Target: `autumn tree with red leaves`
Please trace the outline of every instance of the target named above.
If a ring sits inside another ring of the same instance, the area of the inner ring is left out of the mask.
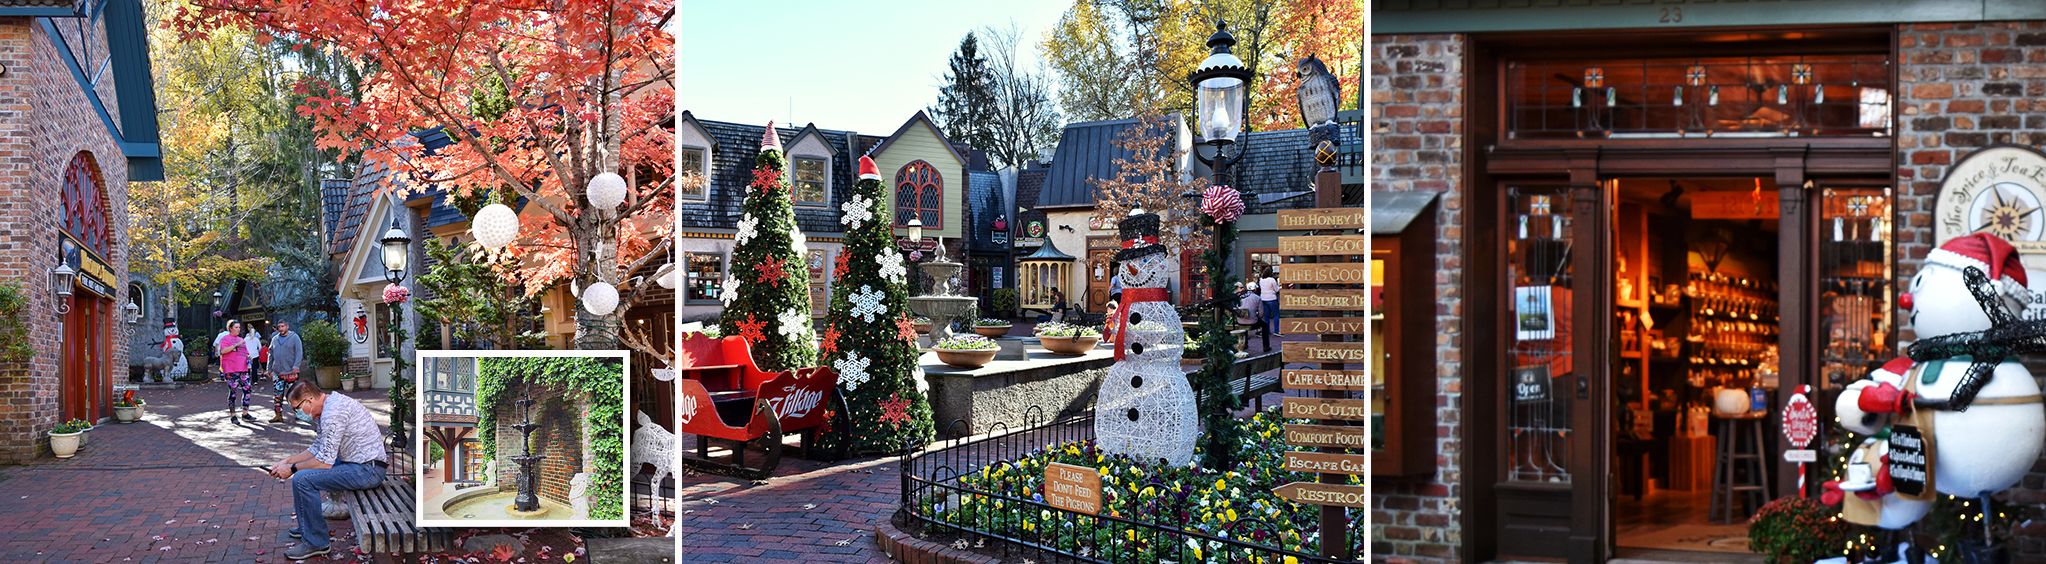
[[[520,237],[504,249],[519,265],[510,274],[530,296],[562,282],[582,288],[601,281],[620,288],[620,307],[605,316],[576,308],[578,349],[616,349],[623,311],[662,288],[648,280],[626,279],[646,265],[666,258],[673,227],[672,168],[673,132],[663,126],[673,110],[673,44],[660,28],[672,15],[672,4],[650,0],[611,2],[600,0],[393,0],[371,3],[348,0],[199,0],[181,8],[169,24],[191,39],[225,28],[253,30],[261,37],[283,37],[350,59],[366,70],[357,84],[334,84],[307,77],[296,86],[309,97],[299,112],[315,119],[320,144],[403,173],[408,181],[395,189],[410,192],[437,185],[455,198],[476,201],[523,199]],[[611,171],[628,178],[628,197],[618,210],[594,210],[585,194],[591,178]],[[454,142],[427,155],[408,134],[437,128]]]

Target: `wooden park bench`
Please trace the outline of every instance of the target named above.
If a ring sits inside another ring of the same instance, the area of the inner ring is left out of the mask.
[[[412,484],[401,479],[386,479],[380,486],[370,489],[339,492],[336,496],[349,506],[351,523],[360,549],[371,554],[403,554],[446,551],[450,546],[450,535],[447,529],[429,529],[416,527],[415,516],[416,501]]]

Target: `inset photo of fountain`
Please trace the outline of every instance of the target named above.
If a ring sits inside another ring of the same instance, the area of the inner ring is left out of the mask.
[[[628,434],[629,356],[622,351],[420,351],[416,424],[421,431],[416,470],[418,526],[425,527],[629,527],[626,463],[631,457]]]

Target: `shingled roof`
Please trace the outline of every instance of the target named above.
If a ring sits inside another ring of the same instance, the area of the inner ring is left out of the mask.
[[[683,115],[699,124],[714,141],[708,201],[684,203],[677,212],[684,228],[731,228],[741,219],[743,201],[766,126],[696,119],[686,110]],[[855,178],[854,167],[860,153],[853,149],[854,144],[867,145],[865,136],[854,140],[854,134],[844,131],[816,129],[833,153],[831,202],[828,206],[795,205],[798,226],[807,234],[842,233],[844,229],[839,222],[840,208]],[[799,134],[809,128],[777,127],[778,135],[785,148],[793,144]]]
[[[1015,206],[1022,211],[1016,214],[1011,224],[1012,238],[1028,237],[1027,226],[1030,221],[1046,221],[1046,212],[1036,209],[1044,181],[1050,172],[1050,167],[1039,165],[1033,166],[1034,162],[1028,163],[1018,172],[1015,202]]]
[[[1243,193],[1247,214],[1269,214],[1281,209],[1313,208],[1315,203],[1314,196],[1305,195],[1272,202],[1260,203],[1257,196],[1312,190],[1317,168],[1306,128],[1274,131],[1249,132],[1239,137],[1239,145],[1243,147],[1243,158],[1232,168],[1238,175],[1236,188]],[[1343,142],[1359,142],[1355,128],[1341,128]],[[1197,167],[1198,174],[1208,174],[1205,167]]]
[[[1092,207],[1098,199],[1093,179],[1111,178],[1121,172],[1115,161],[1128,157],[1132,153],[1116,144],[1118,135],[1136,125],[1139,120],[1135,118],[1073,123],[1065,127],[1054,153],[1053,162],[1057,163],[1046,178],[1034,207]],[[1178,114],[1170,114],[1166,123],[1175,126],[1182,123]],[[1179,134],[1180,128],[1173,127],[1174,135]]]
[[[383,166],[371,161],[364,164],[359,170],[343,202],[339,204],[340,211],[330,230],[332,237],[328,243],[330,255],[342,255],[348,253],[361,229],[373,197],[396,181]],[[407,202],[427,198],[433,199],[429,213],[428,228],[468,220],[460,212],[445,204],[445,193],[439,187],[429,186],[423,190],[407,196]],[[453,142],[437,128],[415,132],[411,134],[425,149],[428,154]],[[328,206],[337,205],[329,199],[322,203]],[[323,198],[331,198],[329,194],[323,193]]]

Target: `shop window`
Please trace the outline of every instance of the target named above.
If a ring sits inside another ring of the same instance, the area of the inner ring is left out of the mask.
[[[703,182],[689,182],[683,183],[680,189],[680,197],[685,200],[707,200],[709,193],[709,184],[710,172],[708,162],[708,153],[706,149],[699,147],[682,147],[680,153],[680,166],[678,170],[684,175],[694,174]]]
[[[1529,61],[1507,63],[1507,138],[1661,137],[1682,136],[1765,137],[1813,136],[1880,137],[1891,134],[1892,70],[1888,54],[1841,54],[1827,55]]]
[[[684,266],[686,277],[685,304],[718,303],[723,281],[724,269],[724,258],[722,254],[698,252],[684,252]]]
[[[792,173],[793,201],[799,204],[824,205],[829,203],[828,160],[823,158],[803,157],[795,157],[791,167]]]
[[[896,227],[906,227],[911,218],[919,218],[925,229],[941,229],[944,221],[942,206],[944,186],[942,176],[937,169],[925,161],[918,160],[901,167],[895,178]]]
[[[1512,282],[1507,330],[1503,331],[1509,352],[1503,384],[1509,407],[1506,415],[1504,473],[1508,480],[1569,483],[1571,416],[1566,376],[1573,374],[1571,334],[1572,274],[1571,202],[1566,189],[1514,187],[1507,191],[1508,228],[1501,230],[1506,251],[1506,279]]]
[[[1819,335],[1824,345],[1819,350],[1822,385],[1828,389],[1844,386],[1900,353],[1894,340],[1895,288],[1887,282],[1892,280],[1893,225],[1890,189],[1886,188],[1828,188],[1822,191],[1820,237]],[[1771,368],[1764,373],[1776,374],[1774,357],[1762,359]]]

